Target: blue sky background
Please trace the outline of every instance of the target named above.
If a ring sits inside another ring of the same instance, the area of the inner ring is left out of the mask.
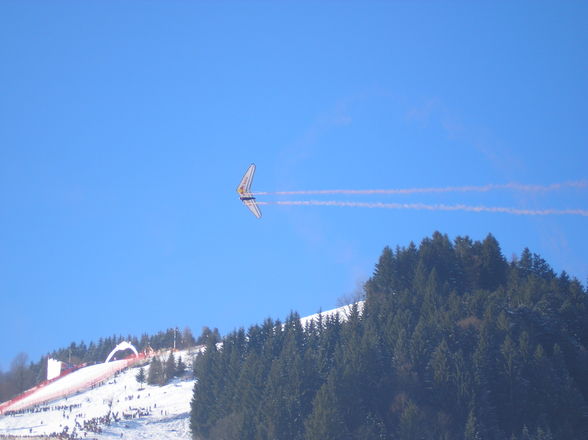
[[[508,259],[527,247],[543,256],[558,271],[565,270],[585,283],[588,277],[588,218],[579,216],[528,217],[504,214],[363,209],[359,208],[263,206],[263,218],[257,221],[240,203],[234,190],[248,164],[257,163],[254,190],[358,189],[459,186],[516,182],[542,185],[587,179],[588,147],[588,5],[585,1],[395,2],[28,1],[4,0],[0,4],[0,367],[6,371],[15,355],[24,350],[33,361],[52,349],[113,334],[137,334],[190,325],[196,334],[204,324],[225,332],[272,317],[284,318],[292,308],[303,315],[334,307],[338,299],[369,277],[383,247],[417,242],[436,231],[480,239],[494,233]],[[484,193],[389,196],[336,196],[338,200],[485,205],[541,209],[588,208],[587,188],[528,194],[506,191]]]

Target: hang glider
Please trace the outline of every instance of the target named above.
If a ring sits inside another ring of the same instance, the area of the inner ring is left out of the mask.
[[[240,183],[237,189],[240,199],[243,203],[257,218],[261,218],[261,213],[258,205],[255,200],[251,192],[251,186],[256,167],[255,164],[251,164],[247,170]]]

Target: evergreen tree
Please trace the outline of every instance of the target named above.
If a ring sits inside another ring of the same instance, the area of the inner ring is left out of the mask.
[[[345,423],[336,394],[335,382],[331,375],[329,380],[320,388],[313,402],[313,409],[306,421],[305,426],[305,438],[308,440],[345,440],[351,438]]]
[[[168,382],[177,376],[177,369],[175,359],[173,352],[174,351],[170,351],[170,353],[164,367],[164,382]]]
[[[139,371],[136,376],[137,383],[138,381],[140,385],[140,389],[142,389],[143,384],[145,383],[147,378],[146,379],[145,371],[143,367],[142,366],[139,370]]]
[[[162,385],[164,382],[164,375],[162,363],[158,357],[154,357],[151,362],[148,373],[147,382],[150,385]]]
[[[482,244],[481,254],[480,283],[480,288],[493,291],[499,286],[504,284],[506,279],[507,263],[502,255],[500,247],[497,240],[489,233]]]
[[[222,409],[218,408],[219,394],[222,384],[222,378],[218,366],[218,359],[219,355],[215,343],[209,343],[204,354],[198,357],[194,366],[194,372],[196,379],[191,405],[190,428],[195,439],[208,439],[211,430],[218,420],[222,418]]]
[[[178,359],[176,370],[176,375],[179,377],[183,376],[185,373],[187,368],[185,363],[183,361],[181,356],[179,356]]]
[[[447,343],[444,339],[437,347],[433,353],[429,363],[429,367],[432,371],[433,396],[438,400],[440,406],[444,407],[448,404],[456,400],[453,393],[451,364],[451,355]]]

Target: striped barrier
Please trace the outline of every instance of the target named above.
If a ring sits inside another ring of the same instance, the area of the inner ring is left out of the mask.
[[[146,357],[143,353],[138,356],[133,355],[122,360],[80,368],[70,373],[40,384],[8,402],[3,403],[0,407],[0,414],[4,414],[8,411],[17,411],[26,409],[41,404],[63,398],[94,386],[102,382],[112,376],[116,373],[141,361]],[[95,373],[91,370],[97,370]]]

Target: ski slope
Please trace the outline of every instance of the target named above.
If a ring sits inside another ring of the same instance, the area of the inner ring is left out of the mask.
[[[74,432],[77,438],[104,439],[120,438],[131,439],[189,439],[189,413],[194,383],[189,371],[185,379],[177,379],[165,386],[140,385],[135,379],[140,367],[136,366],[123,371],[109,379],[101,385],[81,392],[73,396],[63,398],[35,407],[34,412],[26,411],[21,414],[0,416],[0,434],[17,436],[48,435],[61,433],[65,430],[69,433]],[[107,426],[101,422],[95,422],[96,427],[102,428],[102,433],[81,429],[85,422],[90,423],[110,413],[121,419]],[[112,363],[83,368],[85,377],[99,373]],[[179,352],[174,356],[181,356],[185,363],[191,364],[191,353]],[[69,380],[69,384],[62,380],[55,382],[56,387],[60,381],[62,386],[69,386],[75,377]]]
[[[11,411],[17,411],[34,405],[64,397],[72,393],[70,392],[90,387],[110,377],[127,366],[128,362],[125,359],[108,363],[103,363],[85,367],[75,371],[43,387],[31,394],[9,406],[7,409]]]
[[[185,376],[163,386],[140,385],[136,379],[140,366],[136,365],[125,369],[124,360],[95,365],[83,368],[61,378],[10,406],[11,411],[22,410],[17,415],[0,415],[0,435],[29,437],[67,433],[75,435],[70,438],[80,438],[101,440],[119,438],[130,440],[161,439],[190,439],[189,418],[190,407],[195,381],[191,375],[193,360],[202,350],[195,348],[191,350],[174,353],[177,361],[179,355],[188,368]],[[324,317],[339,314],[342,321],[349,315],[350,305],[320,313]],[[309,321],[318,319],[319,313],[301,318],[301,322],[304,327]],[[118,420],[109,424],[100,419],[108,414],[115,415]],[[170,351],[158,354],[160,358],[166,360]],[[42,400],[46,402],[24,410],[33,403]],[[71,389],[82,390],[73,395],[67,394]],[[363,303],[358,308],[362,309]]]

